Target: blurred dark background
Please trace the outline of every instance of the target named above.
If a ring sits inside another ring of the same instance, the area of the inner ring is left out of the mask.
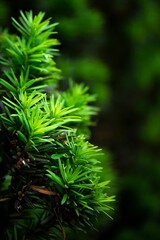
[[[114,215],[114,220],[103,220],[99,232],[92,232],[86,235],[75,234],[72,239],[101,240],[99,239],[120,240],[158,240],[160,236],[160,193],[159,189],[160,175],[160,95],[160,2],[155,0],[84,0],[31,0],[25,1],[13,0],[15,1],[0,0],[0,17],[1,27],[6,27],[13,31],[10,19],[12,15],[16,19],[19,15],[19,10],[32,10],[35,14],[39,11],[46,11],[46,17],[52,17],[52,21],[61,23],[57,26],[58,38],[61,42],[60,51],[61,55],[57,59],[57,64],[62,70],[62,82],[68,81],[68,78],[72,78],[78,82],[83,82],[90,86],[91,92],[97,94],[97,104],[101,110],[97,118],[97,125],[91,128],[92,136],[91,141],[97,145],[104,148],[109,154],[111,161],[112,169],[110,173],[114,180],[113,188],[116,188],[116,201]]]

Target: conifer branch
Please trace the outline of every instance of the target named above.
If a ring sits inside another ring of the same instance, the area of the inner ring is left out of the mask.
[[[3,44],[8,48],[2,48],[0,88],[1,92],[0,136],[1,140],[1,165],[4,169],[0,176],[1,181],[0,186],[0,202],[5,208],[10,210],[9,215],[5,215],[7,219],[4,231],[2,234],[2,239],[66,239],[65,227],[69,227],[84,230],[87,226],[92,227],[92,219],[102,212],[108,216],[111,209],[110,204],[115,198],[107,195],[109,181],[101,181],[100,176],[102,169],[97,158],[102,151],[87,141],[87,137],[86,130],[91,123],[91,116],[96,114],[97,108],[88,104],[95,100],[95,96],[89,94],[87,87],[71,83],[69,89],[63,92],[59,90],[54,91],[49,95],[45,90],[45,86],[54,83],[58,83],[58,70],[53,59],[55,52],[54,47],[59,44],[57,40],[51,38],[56,24],[51,24],[49,19],[43,20],[45,14],[40,12],[36,17],[31,11],[25,13],[21,12],[19,22],[12,18],[13,24],[19,33],[19,37],[4,33]]]

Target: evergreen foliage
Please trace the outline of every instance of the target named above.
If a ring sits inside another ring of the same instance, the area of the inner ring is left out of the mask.
[[[56,24],[51,24],[49,19],[43,20],[45,14],[41,12],[34,17],[31,11],[25,13],[21,12],[19,21],[12,19],[14,26],[19,33],[16,35],[12,35],[5,31],[0,36],[1,55],[0,80],[0,95],[1,99],[0,104],[1,109],[0,120],[0,132],[1,146],[0,165],[1,169],[0,176],[0,210],[4,217],[1,227],[1,239],[66,239],[65,226],[79,230],[84,230],[88,226],[89,228],[93,227],[92,220],[100,213],[105,213],[108,217],[111,209],[111,203],[114,199],[114,196],[109,196],[107,192],[109,181],[102,181],[99,174],[102,170],[96,157],[101,154],[101,150],[97,147],[88,142],[88,127],[92,123],[91,118],[98,111],[95,107],[88,104],[95,100],[95,96],[88,93],[88,88],[82,85],[75,84],[71,82],[68,90],[62,92],[58,91],[58,85],[60,70],[57,68],[53,57],[57,52],[56,48],[59,43],[56,39],[52,38]]]

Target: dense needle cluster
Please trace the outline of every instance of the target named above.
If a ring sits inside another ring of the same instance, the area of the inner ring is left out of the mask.
[[[49,19],[43,20],[45,14],[41,12],[35,16],[31,12],[21,13],[19,21],[12,19],[14,26],[18,32],[17,35],[12,35],[5,31],[0,35],[0,55],[1,59],[0,74],[0,138],[1,142],[0,163],[0,210],[4,217],[1,226],[1,234],[2,239],[66,239],[65,226],[79,230],[84,229],[88,226],[92,228],[92,219],[102,212],[108,215],[110,208],[110,203],[115,198],[107,195],[108,185],[109,181],[101,181],[100,176],[102,169],[99,165],[98,155],[101,154],[98,148],[88,142],[88,127],[91,123],[91,116],[96,114],[97,108],[88,104],[95,100],[95,96],[88,94],[88,88],[77,84],[71,83],[67,91],[58,91],[59,71],[56,66],[53,58],[57,51],[55,48],[59,43],[56,39],[52,38],[56,24],[51,24]]]

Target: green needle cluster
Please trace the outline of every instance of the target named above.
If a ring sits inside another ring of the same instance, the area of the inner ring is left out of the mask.
[[[88,93],[88,88],[82,85],[75,84],[71,82],[68,89],[65,91],[58,90],[58,82],[60,78],[60,71],[57,67],[53,58],[57,52],[55,48],[59,43],[56,39],[52,38],[56,24],[51,24],[49,19],[43,20],[45,14],[41,12],[34,17],[31,11],[26,13],[20,12],[19,21],[12,19],[13,24],[17,31],[17,35],[13,35],[4,30],[0,37],[0,59],[1,63],[0,70],[0,106],[1,110],[0,119],[0,137],[1,141],[0,164],[1,169],[0,174],[0,209],[5,218],[1,225],[1,235],[2,239],[32,239],[66,239],[65,229],[67,227],[79,230],[85,230],[86,227],[93,227],[92,220],[102,212],[108,216],[111,209],[110,202],[114,201],[114,197],[107,194],[109,181],[101,181],[100,176],[102,169],[98,160],[97,160],[102,151],[97,147],[88,142],[88,126],[92,123],[91,118],[97,111],[96,107],[89,105],[95,100],[95,96]]]

